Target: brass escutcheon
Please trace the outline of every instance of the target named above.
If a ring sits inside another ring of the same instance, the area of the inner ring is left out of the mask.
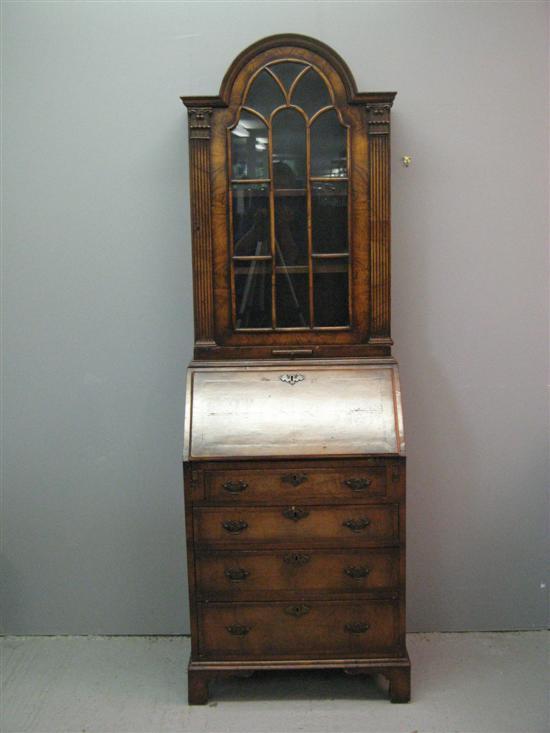
[[[283,556],[283,559],[285,563],[293,565],[303,565],[310,561],[310,556],[306,554],[298,553],[292,552],[294,553],[288,553]]]
[[[280,376],[280,381],[293,385],[305,379],[304,375],[300,374],[293,373],[291,374],[284,374]]]
[[[307,475],[303,473],[293,473],[291,474],[286,474],[281,477],[281,482],[290,484],[295,487],[299,486],[301,484],[307,480]]]
[[[286,518],[296,522],[309,516],[309,511],[305,509],[293,506],[285,508],[282,512],[283,516]]]
[[[310,607],[303,604],[293,605],[289,606],[284,609],[286,613],[293,616],[297,618],[309,613]]]

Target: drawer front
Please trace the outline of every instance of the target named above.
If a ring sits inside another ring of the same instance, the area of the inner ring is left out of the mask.
[[[305,542],[334,543],[344,543],[348,545],[362,545],[366,543],[396,542],[398,535],[398,505],[329,506],[301,506],[291,505],[282,507],[203,507],[194,509],[194,529],[196,542],[205,545],[225,545],[240,548],[247,544],[296,544]]]
[[[219,659],[233,657],[259,659],[294,657],[298,656],[311,658],[332,656],[349,657],[398,654],[399,639],[398,626],[399,606],[397,601],[385,600],[369,600],[364,602],[328,601],[311,601],[263,603],[217,603],[199,604],[199,653],[202,658]]]
[[[286,591],[299,593],[353,593],[396,589],[399,584],[399,550],[390,548],[383,550],[333,550],[327,551],[306,549],[236,552],[216,552],[196,557],[196,569],[199,594],[204,598],[214,598],[232,600],[247,598],[257,599],[259,593],[265,595]]]
[[[359,464],[337,469],[308,467],[287,469],[247,470],[214,470],[205,472],[206,500],[227,503],[295,503],[314,501],[343,501],[355,503],[368,499],[385,498],[389,495],[388,469],[386,465],[368,466]]]

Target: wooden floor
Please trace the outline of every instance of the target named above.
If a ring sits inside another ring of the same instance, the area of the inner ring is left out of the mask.
[[[411,634],[407,642],[413,665],[413,701],[408,705],[391,705],[372,679],[333,673],[266,673],[247,679],[224,680],[214,684],[209,706],[188,708],[185,671],[189,650],[189,639],[178,637],[6,637],[2,642],[2,733],[159,733],[170,732],[239,733],[385,733],[546,733],[549,729],[548,706],[549,673],[548,632],[517,632],[511,633]]]

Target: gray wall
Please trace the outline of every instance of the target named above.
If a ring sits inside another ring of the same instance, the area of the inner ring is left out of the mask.
[[[547,4],[525,3],[157,3],[8,2],[4,4],[4,305],[3,624],[8,633],[179,633],[188,631],[180,458],[183,424],[184,372],[193,352],[186,121],[179,94],[214,94],[229,63],[249,43],[275,32],[301,32],[323,40],[345,56],[361,90],[398,90],[393,127],[393,318],[396,353],[401,363],[409,457],[409,625],[412,630],[537,628],[545,624],[544,539],[547,528],[547,284],[548,122]],[[414,157],[411,169],[399,165],[403,153]]]

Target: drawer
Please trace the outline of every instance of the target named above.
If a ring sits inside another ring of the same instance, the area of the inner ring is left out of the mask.
[[[385,464],[373,466],[357,463],[349,466],[336,468],[323,468],[307,466],[302,468],[260,469],[244,469],[208,470],[204,473],[206,500],[227,503],[290,503],[343,501],[355,503],[366,499],[387,498],[391,487],[391,481],[388,482],[388,468]]]
[[[384,505],[298,506],[294,505],[273,507],[202,507],[194,509],[194,537],[198,544],[214,545],[221,544],[241,548],[247,544],[290,544],[294,546],[306,542],[333,544],[362,545],[366,543],[396,542],[398,535],[398,505]]]
[[[226,600],[270,598],[270,594],[286,592],[291,599],[293,594],[322,593],[353,593],[396,589],[399,584],[399,550],[394,547],[381,550],[332,550],[290,549],[280,550],[212,552],[197,556],[195,560],[198,594],[204,598],[215,598]]]
[[[391,600],[370,600],[361,602],[304,600],[299,602],[245,603],[215,603],[199,604],[199,652],[201,657],[220,659],[235,657],[257,659],[300,657],[318,658],[336,656],[340,658],[398,654],[399,632],[399,603]]]

